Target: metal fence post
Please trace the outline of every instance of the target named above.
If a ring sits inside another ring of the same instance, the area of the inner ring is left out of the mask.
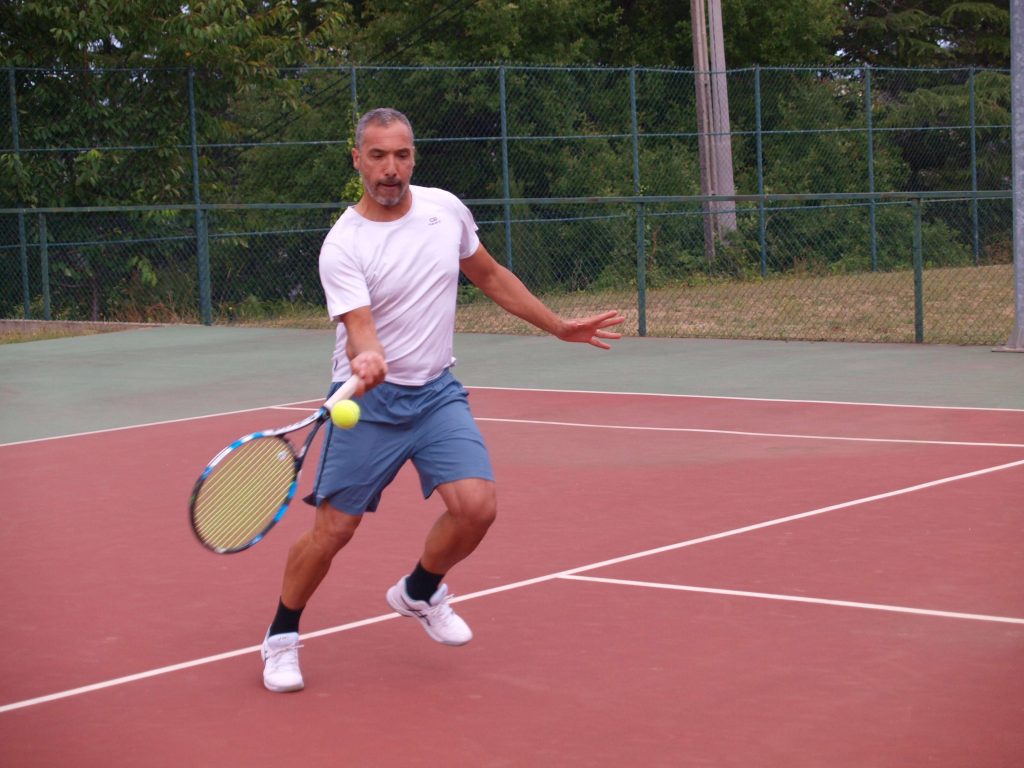
[[[51,302],[49,276],[48,243],[47,224],[46,215],[41,212],[38,216],[39,241],[40,255],[40,265],[43,300],[43,315],[45,320],[51,320]]]
[[[873,150],[873,121],[871,83],[871,68],[869,64],[865,68],[865,98],[867,137],[867,164],[869,192],[873,194],[875,190],[874,155]],[[877,271],[877,238],[876,215],[876,198],[870,197],[869,204],[870,244],[871,260],[871,271]]]
[[[350,96],[352,108],[353,122],[353,127],[357,124],[360,117],[358,102],[357,77],[357,72],[356,68],[353,64],[350,68]]]
[[[972,242],[973,246],[974,264],[978,265],[980,261],[980,253],[979,208],[977,193],[978,189],[977,183],[978,179],[977,168],[977,132],[976,109],[975,68],[971,67],[969,73],[969,113],[970,135],[971,181],[971,191],[976,194],[971,198],[972,231],[973,235]]]
[[[499,69],[499,99],[501,142],[503,200],[506,265],[509,270],[513,270],[513,254],[511,224],[510,186],[510,174],[508,150],[507,90],[506,79],[506,68],[502,65]]]
[[[212,325],[212,296],[210,274],[210,260],[206,213],[202,206],[200,187],[200,175],[197,136],[197,123],[194,92],[194,70],[190,67],[188,71],[188,103],[190,127],[190,139],[192,166],[193,201],[195,208],[195,228],[197,251],[197,264],[199,284],[199,303],[201,321],[205,325]]]
[[[1024,9],[1020,0],[1010,2],[1011,34],[1011,123],[1013,211],[1012,215],[1015,311],[1015,323],[1004,349],[1012,351],[1024,352]]]
[[[19,240],[19,251],[22,281],[23,311],[25,319],[31,318],[31,309],[29,283],[27,246],[24,213],[20,210],[17,215],[17,221]],[[20,145],[18,121],[15,68],[11,64],[8,68],[9,106],[12,140],[12,149],[16,159],[20,157]],[[21,206],[20,193],[17,197],[19,209]]]
[[[760,273],[762,277],[767,275],[766,220],[764,193],[764,171],[763,154],[761,80],[761,69],[759,65],[755,67],[754,91],[755,101],[755,133],[756,161],[758,204],[760,263]]]
[[[20,210],[17,215],[19,243],[19,250],[22,280],[23,308],[24,317],[27,319],[31,318],[31,309],[29,283],[28,268],[28,260],[25,223],[24,213]]]
[[[639,202],[636,207],[636,240],[637,262],[638,320],[638,335],[642,337],[647,334],[646,313],[646,263],[645,240],[645,205]],[[639,137],[636,83],[636,67],[631,67],[629,71],[629,84],[631,119],[633,178],[633,194],[640,196],[642,188],[639,161]]]
[[[913,264],[914,286],[914,311],[915,343],[924,343],[923,273],[922,234],[922,199],[913,199],[911,203],[913,218]]]

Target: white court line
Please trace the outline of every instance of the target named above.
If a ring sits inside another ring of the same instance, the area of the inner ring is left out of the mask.
[[[956,406],[844,401],[736,396],[730,396],[699,394],[687,394],[590,390],[506,387],[494,386],[467,386],[466,389],[475,390],[542,392],[572,394],[587,394],[640,396],[664,398],[700,399],[778,403],[834,405],[843,406],[894,408],[927,409],[961,411],[989,411],[1021,413],[1024,409],[980,406]]]
[[[0,448],[71,438],[95,435],[129,430],[197,421],[279,408],[286,408],[293,404],[259,406],[245,409],[171,419],[116,427],[30,439],[5,443],[0,443]],[[314,408],[304,410],[316,410]],[[307,401],[296,401],[301,403]]]
[[[261,651],[261,645],[248,647],[162,667],[68,690],[0,706],[0,713],[28,707],[105,689],[204,665],[255,653]],[[396,612],[342,625],[325,630],[303,634],[301,638],[306,639],[357,628],[400,617]]]
[[[573,575],[560,577],[564,579],[606,584],[670,590],[728,596],[733,596],[782,601],[882,611],[926,616],[1024,625],[1024,618],[945,611],[910,607],[791,595],[693,586],[610,578]]]
[[[929,440],[902,438],[879,438],[825,435],[761,432],[702,428],[664,427],[568,422],[528,419],[518,419],[474,416],[474,421],[485,422],[598,429],[713,434],[750,437],[880,443],[969,447],[1024,448],[1024,443],[1011,443]],[[274,410],[311,410],[290,405],[274,406]]]
[[[453,598],[452,602],[460,602],[569,577],[588,571],[701,544],[824,514],[830,512],[899,496],[963,480],[1024,466],[1024,460],[1012,462],[939,479],[895,490],[716,533],[569,569],[484,590]],[[246,648],[184,662],[110,680],[0,706],[0,713],[16,710],[204,665],[256,652],[260,646],[252,646]],[[392,613],[303,634],[303,639],[325,636],[397,618],[398,614]]]
[[[760,432],[698,428],[640,426],[564,422],[540,420],[475,417],[476,421],[489,422],[531,424],[549,426],[602,429],[714,434],[740,436],[797,439],[881,443],[888,443],[969,447],[991,447],[1024,448],[1024,443],[1002,443],[930,440],[893,438],[880,438],[822,435]]]
[[[1024,448],[1024,443],[1008,443],[930,440],[899,438],[879,438],[823,435],[761,432],[702,428],[664,427],[567,422],[529,419],[518,419],[474,416],[474,421],[501,423],[617,430],[713,434],[752,437],[882,443],[953,446],[960,447],[981,447]],[[294,406],[276,406],[273,410],[311,410]]]
[[[988,411],[1022,413],[1024,409],[970,406],[954,406],[819,400],[682,394],[642,392],[621,392],[594,390],[552,389],[484,386],[466,386],[471,390],[485,390],[544,393],[588,394],[666,398],[722,400],[755,402],[851,406],[858,407],[898,408],[961,411]],[[307,403],[320,404],[323,398],[310,399],[222,412],[73,433],[1,443],[0,448],[61,439],[86,436],[126,430],[166,425],[272,409],[287,409]],[[315,410],[315,404],[307,410]]]

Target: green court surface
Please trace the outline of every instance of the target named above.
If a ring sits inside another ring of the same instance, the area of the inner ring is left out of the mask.
[[[468,386],[632,392],[731,397],[1024,409],[1024,355],[984,347],[685,339],[626,338],[614,343],[611,352],[549,338],[464,334],[456,337],[457,376]],[[161,326],[117,332],[0,346],[0,444],[316,399],[327,393],[333,331],[189,326]]]

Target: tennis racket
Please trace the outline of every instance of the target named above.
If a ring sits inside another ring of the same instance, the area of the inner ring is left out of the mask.
[[[277,429],[260,431],[239,438],[218,453],[201,473],[192,491],[189,507],[191,527],[199,540],[205,547],[219,554],[237,553],[258,543],[283,516],[295,493],[304,458],[320,426],[328,419],[333,405],[352,396],[357,389],[358,377],[352,376],[333,393],[318,410],[300,421]],[[298,452],[286,436],[312,426]]]

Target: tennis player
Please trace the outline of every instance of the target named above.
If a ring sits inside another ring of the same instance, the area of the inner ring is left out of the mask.
[[[360,200],[340,217],[321,245],[319,268],[329,314],[338,323],[333,361],[333,390],[354,373],[362,380],[357,392],[362,416],[356,428],[344,430],[328,425],[313,492],[305,501],[317,506],[313,526],[290,547],[278,608],[262,646],[264,687],[275,692],[297,691],[305,686],[298,661],[300,615],[339,551],[349,542],[365,513],[377,510],[383,492],[407,460],[414,462],[425,499],[436,490],[446,508],[429,531],[419,561],[385,594],[389,606],[400,615],[416,618],[434,641],[456,647],[472,639],[470,627],[450,608],[445,574],[476,549],[496,516],[495,481],[487,449],[469,410],[466,389],[451,375],[456,297],[460,270],[479,289],[508,312],[565,341],[587,343],[603,349],[622,334],[607,329],[624,321],[616,310],[577,320],[566,320],[553,313],[507,269],[497,263],[480,242],[473,216],[457,197],[443,190],[410,185],[415,163],[414,131],[408,119],[396,110],[381,107],[364,114],[357,124],[352,160],[364,187]]]

